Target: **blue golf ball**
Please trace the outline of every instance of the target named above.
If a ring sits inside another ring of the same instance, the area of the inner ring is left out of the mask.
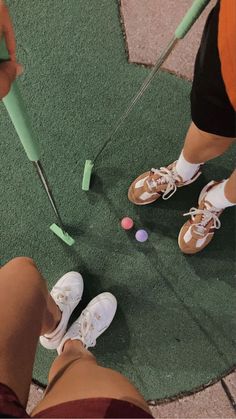
[[[148,234],[146,230],[142,229],[141,229],[137,231],[135,235],[135,237],[138,242],[145,242],[148,238]]]

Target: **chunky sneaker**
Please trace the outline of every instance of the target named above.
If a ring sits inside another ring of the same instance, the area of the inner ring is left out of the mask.
[[[91,301],[83,311],[80,316],[72,325],[62,339],[60,344],[57,349],[58,354],[61,354],[64,345],[67,340],[80,340],[86,348],[93,347],[96,345],[96,339],[108,328],[112,321],[114,317],[117,307],[117,303],[116,299],[113,295],[108,292],[103,292],[105,293],[100,294]]]
[[[65,333],[70,316],[73,311],[80,301],[82,297],[84,285],[82,276],[77,272],[72,271],[65,274],[56,284],[53,288],[50,294],[60,309],[62,313],[61,320],[56,329],[52,333],[40,336],[40,342],[45,348],[50,349],[56,349]]]
[[[172,195],[176,192],[177,188],[188,185],[194,182],[201,174],[200,170],[197,171],[193,177],[189,181],[183,182],[182,178],[178,174],[176,170],[177,161],[166,167],[162,167],[159,169],[151,169],[151,171],[143,173],[139,177],[134,180],[129,189],[128,194],[128,199],[133,203],[137,205],[146,205],[152,203],[161,197],[165,200],[169,199]]]
[[[210,202],[207,201],[207,193],[215,186],[220,183],[218,182],[212,181],[206,185],[200,194],[198,202],[199,206],[198,208],[191,208],[189,212],[183,215],[186,216],[191,216],[191,219],[186,222],[181,229],[179,234],[178,241],[179,246],[183,253],[190,254],[194,254],[199,252],[207,246],[213,238],[215,230],[221,228],[221,223],[219,217],[223,211],[222,209],[218,209],[212,206]]]

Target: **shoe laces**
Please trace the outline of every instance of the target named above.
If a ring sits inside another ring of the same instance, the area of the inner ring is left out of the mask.
[[[199,236],[204,236],[206,232],[206,228],[207,224],[211,221],[213,221],[213,225],[211,226],[215,229],[219,229],[221,227],[221,223],[217,214],[219,214],[219,209],[212,207],[209,206],[208,208],[199,209],[195,207],[191,208],[189,212],[184,214],[184,216],[188,216],[190,215],[192,220],[194,221],[194,217],[198,215],[201,215],[201,221],[198,223],[194,224],[194,228],[197,234],[201,235]]]
[[[162,185],[167,185],[165,190],[162,196],[163,199],[166,200],[172,197],[176,191],[177,189],[176,182],[180,181],[179,177],[175,168],[169,169],[165,167],[161,167],[160,169],[153,169],[152,167],[151,171],[154,175],[158,175],[160,177],[157,179],[151,178],[147,180],[147,184],[150,190],[154,189],[152,188],[157,188],[157,186]]]
[[[69,304],[69,303],[78,301],[78,296],[73,296],[73,294],[71,289],[72,288],[68,286],[62,288],[58,286],[55,286],[52,291],[51,294],[53,298],[57,305],[64,304]]]
[[[97,330],[99,329],[99,325],[98,323],[101,318],[101,317],[98,313],[94,313],[92,316],[89,311],[85,310],[86,311],[83,311],[79,320],[79,334],[81,335],[81,339],[87,349],[89,347],[94,347],[96,344],[96,338]]]

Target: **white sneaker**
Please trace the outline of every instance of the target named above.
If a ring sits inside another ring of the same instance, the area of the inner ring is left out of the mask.
[[[61,310],[62,314],[61,320],[56,329],[52,333],[40,336],[40,342],[45,348],[50,349],[56,349],[65,333],[70,316],[73,311],[80,301],[82,297],[84,287],[83,283],[83,279],[81,275],[77,272],[72,272],[67,273],[63,276],[58,281],[50,293],[55,302]]]
[[[105,292],[100,294],[93,299],[91,301],[83,311],[80,316],[72,325],[64,336],[60,344],[57,349],[58,354],[60,355],[63,349],[64,343],[68,340],[79,340],[84,344],[85,348],[92,347],[96,346],[96,339],[108,328],[112,321],[116,312],[117,306],[117,300],[110,292]]]

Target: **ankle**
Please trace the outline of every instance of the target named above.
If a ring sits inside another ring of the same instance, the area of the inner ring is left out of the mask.
[[[76,339],[72,340],[73,339],[69,339],[67,340],[66,340],[63,346],[62,351],[63,352],[80,352],[85,350],[84,346],[82,342],[82,341]]]
[[[71,358],[76,359],[82,359],[96,362],[96,358],[94,356],[90,351],[86,349],[81,341],[77,340],[73,340],[69,339],[64,344],[62,350],[61,355]]]
[[[49,333],[53,332],[58,326],[61,320],[62,316],[62,312],[59,307],[60,306],[57,306],[55,312],[54,319],[54,323],[50,332],[47,333]]]
[[[59,307],[58,308],[57,304],[53,311],[53,314],[52,312],[48,312],[48,308],[44,317],[43,326],[42,325],[41,335],[48,335],[54,332],[58,326],[60,322],[62,317],[62,313]]]
[[[227,179],[220,183],[215,185],[207,194],[205,198],[206,201],[210,202],[211,205],[216,208],[221,209],[236,205],[236,203],[228,199],[228,197],[225,192],[226,187],[229,180]]]
[[[226,199],[232,204],[236,205],[236,172],[235,170],[225,184],[224,191]]]
[[[178,175],[182,178],[183,182],[186,182],[193,178],[195,174],[199,171],[200,165],[203,163],[192,163],[187,160],[184,154],[184,150],[183,149],[177,161],[176,166],[176,171]]]

